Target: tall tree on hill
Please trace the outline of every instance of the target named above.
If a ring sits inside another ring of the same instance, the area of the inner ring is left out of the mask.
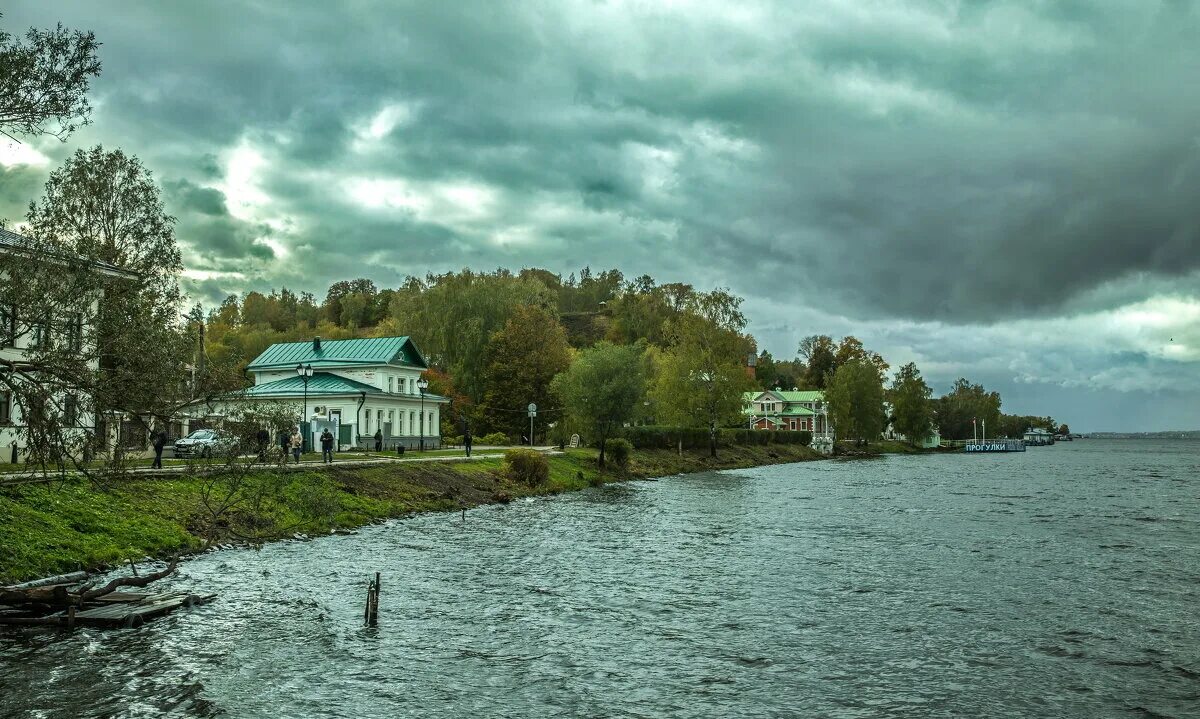
[[[604,467],[606,442],[620,432],[624,424],[634,418],[644,394],[645,377],[643,372],[642,345],[617,346],[607,342],[601,342],[592,348],[581,351],[569,368],[554,379],[552,386],[553,394],[561,401],[566,421],[599,447],[599,464]]]
[[[779,374],[776,363],[771,355],[768,351],[764,350],[758,354],[755,370],[755,377],[761,389],[772,389],[776,384],[779,379]]]
[[[101,65],[97,55],[99,44],[91,32],[70,31],[60,25],[50,30],[29,29],[23,41],[0,29],[0,133],[11,138],[49,135],[63,140],[78,127],[88,123],[91,109],[87,96],[90,80],[100,74]]]
[[[886,424],[883,383],[874,364],[864,359],[854,359],[836,369],[826,389],[826,399],[829,405],[830,417],[840,439],[855,439],[862,445],[878,439]]]
[[[525,410],[528,404],[533,403],[544,409],[549,409],[550,387],[553,378],[568,367],[571,358],[565,332],[556,317],[540,306],[518,306],[501,329],[492,335],[486,350],[487,358],[483,412],[491,429],[516,437],[529,432],[529,425]]]
[[[888,395],[893,407],[893,426],[896,431],[906,436],[909,443],[915,445],[923,444],[932,434],[934,423],[933,405],[931,400],[932,390],[926,383],[914,363],[908,363],[897,370]]]
[[[493,273],[463,272],[428,276],[425,281],[411,278],[396,293],[391,305],[391,317],[377,329],[378,334],[410,334],[431,363],[441,367],[454,376],[459,389],[476,403],[482,403],[485,390],[486,349],[493,333],[501,329],[519,306],[532,305],[556,314],[555,298],[548,288],[536,279],[520,279],[504,269]]]
[[[61,247],[65,253],[112,265],[136,273],[137,279],[107,282],[96,326],[101,376],[95,391],[99,408],[122,410],[139,415],[162,415],[171,413],[181,400],[183,367],[190,353],[190,343],[180,330],[181,293],[177,281],[183,265],[174,235],[175,218],[165,213],[159,189],[148,170],[134,157],[97,147],[78,151],[49,176],[42,201],[31,203],[28,215],[30,235]]]
[[[879,353],[865,349],[861,341],[852,335],[844,336],[838,345],[834,358],[835,369],[852,361],[860,360],[868,363],[875,367],[882,381],[885,377],[889,366]]]
[[[670,332],[671,346],[660,355],[658,374],[652,392],[655,415],[680,426],[708,428],[711,456],[717,456],[717,437],[719,427],[740,423],[743,406],[743,393],[754,389],[755,382],[746,371],[744,362],[752,343],[741,333],[745,326],[745,318],[740,309],[741,300],[720,289],[709,293],[697,295],[688,310],[673,321]]]
[[[805,371],[802,383],[807,387],[815,389],[825,389],[827,381],[836,368],[836,362],[835,353],[837,348],[832,338],[827,335],[813,335],[803,338],[800,342],[798,348],[798,354],[805,364]]]

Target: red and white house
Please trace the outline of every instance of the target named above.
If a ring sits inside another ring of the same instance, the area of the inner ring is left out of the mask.
[[[775,389],[759,392],[745,393],[745,412],[750,429],[794,431],[811,431],[815,437],[833,436],[829,428],[827,409],[824,393],[820,391],[786,391]]]

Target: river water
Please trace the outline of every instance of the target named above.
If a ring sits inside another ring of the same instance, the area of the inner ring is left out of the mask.
[[[361,530],[358,534],[211,553],[187,562],[171,587],[219,593],[218,601],[153,622],[137,630],[9,631],[0,634],[0,715],[22,717],[196,716],[261,717],[1200,717],[1200,442],[1085,439],[1018,454],[925,456],[820,462],[675,477],[473,510],[460,515],[427,515]],[[365,629],[360,618],[367,576],[382,571],[381,624]]]

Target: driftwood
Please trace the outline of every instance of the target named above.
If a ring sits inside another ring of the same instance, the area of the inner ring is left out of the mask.
[[[178,562],[178,557],[174,557],[165,569],[141,576],[121,577],[112,580],[103,586],[96,588],[91,585],[84,585],[73,590],[69,588],[71,584],[60,584],[48,586],[38,586],[25,589],[12,587],[0,588],[0,604],[15,607],[24,605],[35,604],[64,607],[77,606],[111,593],[122,587],[144,587],[174,572]]]

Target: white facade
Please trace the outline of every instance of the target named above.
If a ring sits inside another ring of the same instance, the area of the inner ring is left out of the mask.
[[[247,369],[254,377],[254,385],[243,394],[227,398],[210,406],[196,406],[191,415],[206,415],[210,421],[215,421],[239,407],[265,403],[284,403],[295,408],[298,423],[307,428],[309,447],[319,447],[318,437],[327,428],[336,436],[339,450],[354,447],[374,448],[378,432],[385,449],[391,450],[400,445],[411,449],[440,447],[442,407],[450,401],[446,398],[422,392],[417,386],[425,367],[414,364],[412,359],[424,364],[415,348],[407,338],[375,338],[361,340],[313,341],[310,347],[299,347],[309,343],[288,343],[270,347]],[[313,374],[307,383],[307,400],[300,374],[292,363],[312,366]]]

